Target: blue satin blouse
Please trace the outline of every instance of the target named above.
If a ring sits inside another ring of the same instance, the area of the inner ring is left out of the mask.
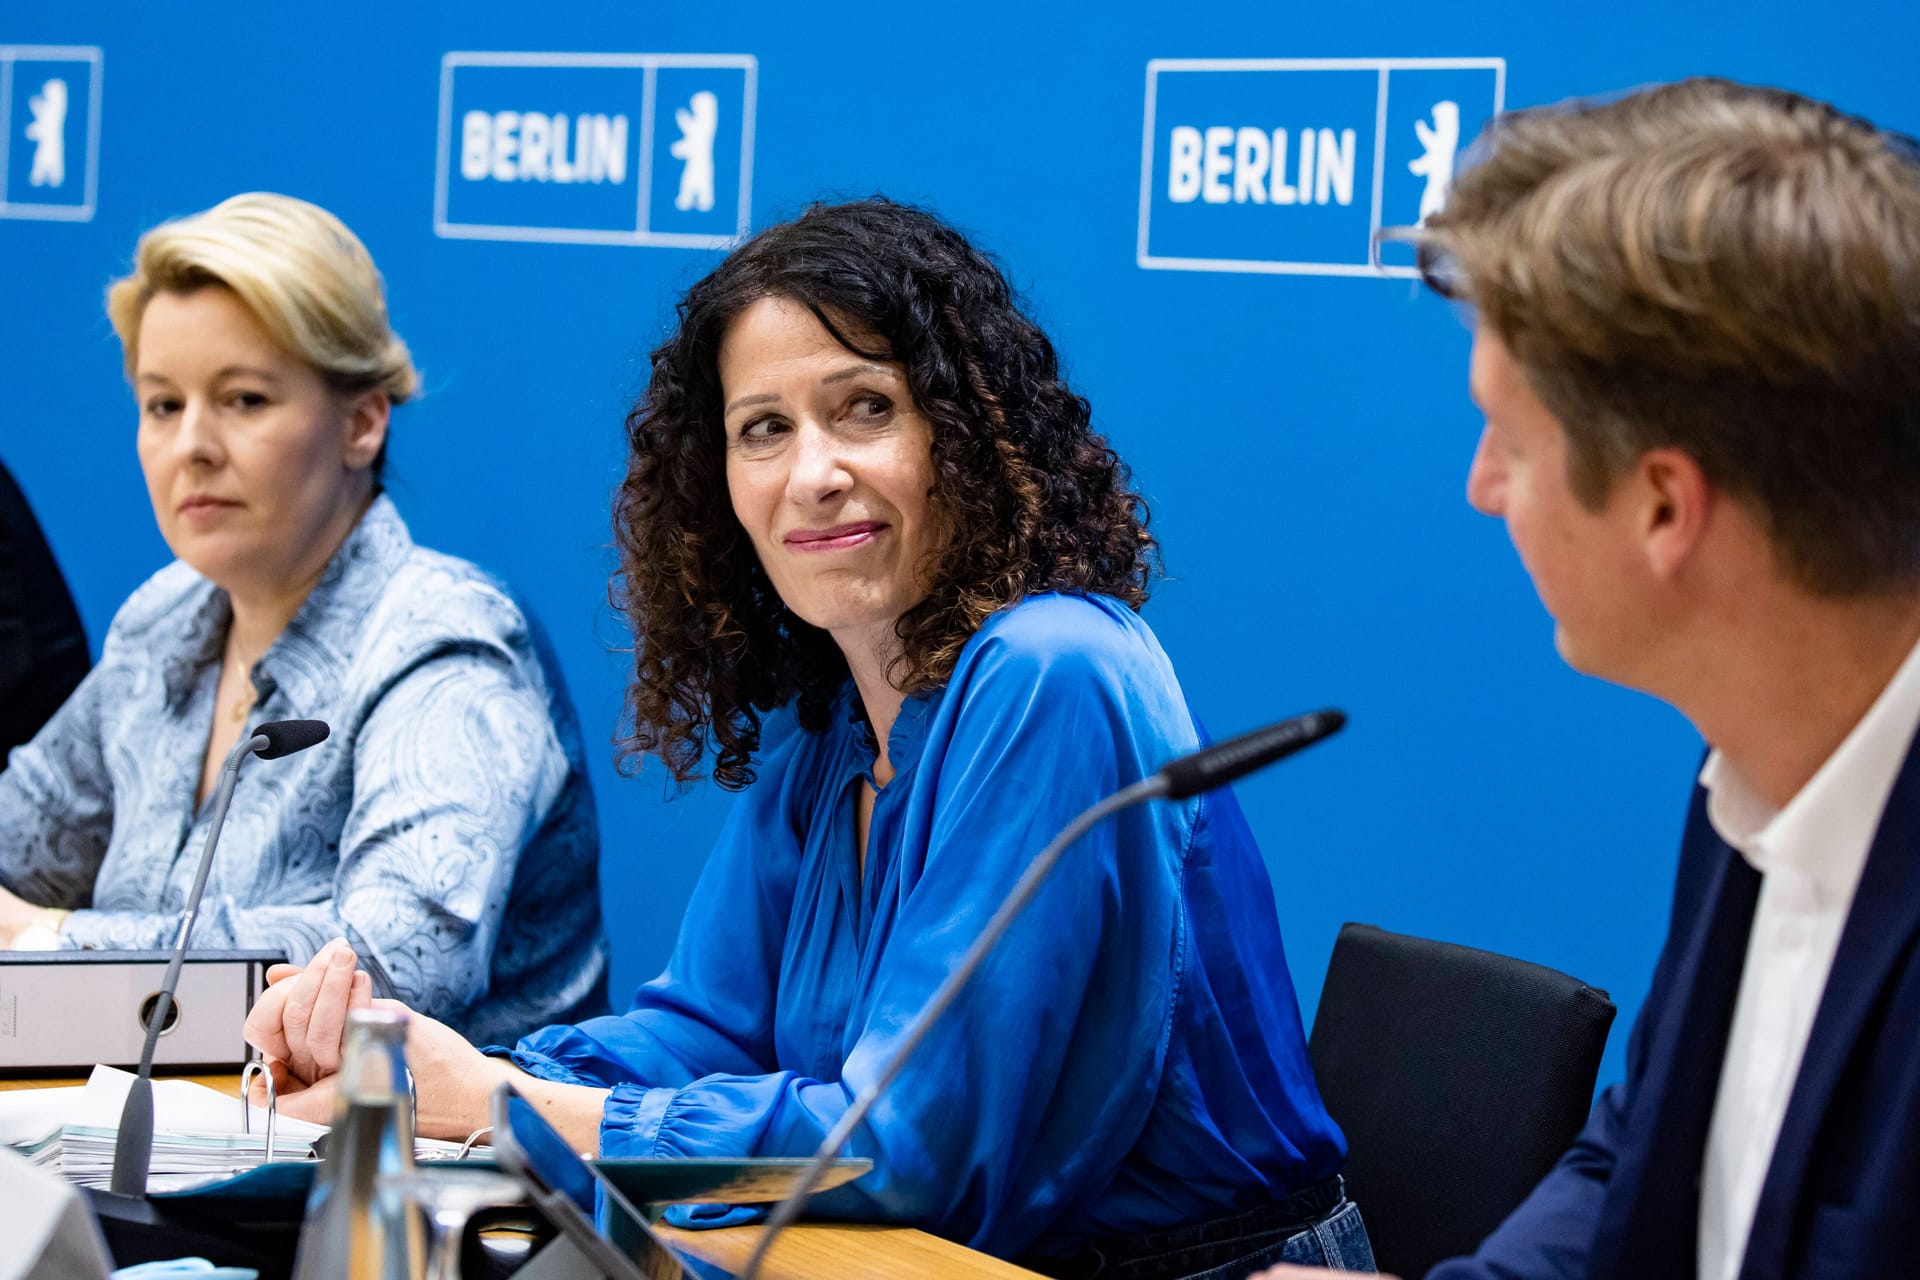
[[[641,988],[629,1012],[534,1032],[511,1055],[525,1071],[547,1078],[612,1088],[600,1132],[605,1156],[810,1155],[1045,842],[1083,807],[1199,745],[1199,733],[1165,654],[1143,621],[1114,599],[1041,595],[994,615],[968,643],[947,686],[908,698],[888,738],[895,775],[873,807],[864,877],[855,852],[855,793],[875,757],[850,687],[825,733],[802,731],[788,714],[768,719],[753,785],[736,805],[700,881],[666,973]],[[876,1165],[862,1180],[814,1199],[816,1214],[913,1224],[995,1254],[1071,1251],[1087,1238],[1185,1225],[1266,1202],[1333,1175],[1345,1159],[1345,1141],[1324,1110],[1311,1075],[1266,870],[1236,801],[1229,792],[1136,808],[1100,826],[1074,847],[849,1145]]]

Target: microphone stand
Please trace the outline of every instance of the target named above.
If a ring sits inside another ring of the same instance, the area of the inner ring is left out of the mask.
[[[177,940],[152,1013],[146,1025],[146,1035],[136,1077],[130,1084],[117,1131],[110,1192],[122,1197],[144,1197],[152,1153],[154,1126],[151,1077],[158,1039],[168,1017],[215,850],[242,764],[247,756],[272,746],[272,739],[257,730],[235,745],[222,767],[209,831],[188,899]]]

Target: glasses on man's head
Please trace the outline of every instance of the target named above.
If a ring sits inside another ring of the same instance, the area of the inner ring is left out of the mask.
[[[1370,238],[1370,262],[1374,269],[1385,272],[1392,266],[1384,261],[1381,249],[1388,244],[1404,244],[1413,248],[1414,265],[1424,283],[1441,297],[1451,300],[1462,300],[1465,290],[1465,277],[1454,254],[1436,239],[1423,225],[1378,227]]]

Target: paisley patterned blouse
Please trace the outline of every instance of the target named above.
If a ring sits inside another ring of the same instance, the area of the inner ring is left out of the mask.
[[[330,938],[345,935],[396,996],[485,1043],[604,1008],[606,957],[597,884],[597,825],[574,715],[545,644],[509,592],[469,563],[415,546],[390,499],[379,496],[344,543],[295,617],[251,671],[259,697],[250,721],[317,717],[333,728],[327,742],[286,759],[244,763],[192,939],[195,949],[273,948],[302,963]],[[230,612],[227,594],[178,561],[144,583],[115,616],[97,668],[0,776],[0,883],[31,903],[77,908],[61,933],[66,947],[156,950],[172,946],[211,818],[211,802],[194,809]]]

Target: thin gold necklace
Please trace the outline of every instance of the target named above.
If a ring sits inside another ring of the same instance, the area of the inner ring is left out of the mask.
[[[251,678],[251,672],[254,662],[248,661],[240,650],[237,641],[233,640],[230,633],[228,648],[234,659],[238,660],[244,691],[231,706],[230,717],[235,723],[244,723],[257,701],[257,692]]]

